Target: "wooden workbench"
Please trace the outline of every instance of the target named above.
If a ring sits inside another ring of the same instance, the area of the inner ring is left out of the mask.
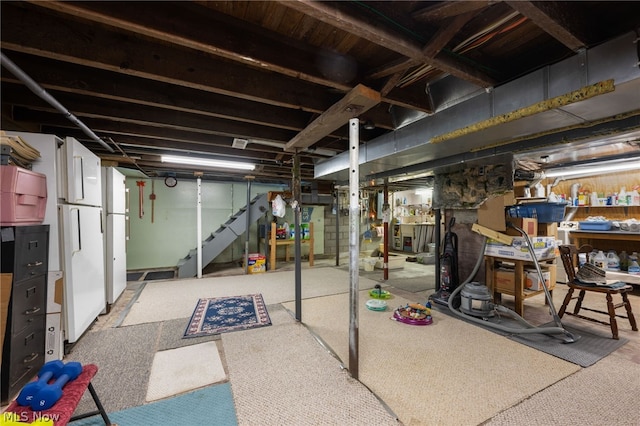
[[[501,294],[507,294],[515,297],[515,311],[519,316],[524,316],[524,300],[531,297],[544,293],[544,289],[535,291],[525,290],[525,279],[524,266],[535,266],[534,261],[529,261],[485,255],[485,281],[490,292],[494,295],[494,299],[498,304],[501,299]],[[514,265],[514,288],[501,288],[496,285],[495,275],[497,270],[502,262]],[[555,258],[537,260],[543,270],[548,269],[553,271],[550,278],[549,289],[551,294],[555,285]],[[545,304],[549,303],[545,299]]]
[[[277,247],[281,246],[285,246],[285,261],[288,262],[291,256],[290,250],[291,246],[295,244],[295,239],[276,239],[276,228],[275,224],[272,224],[270,230],[268,243],[269,257],[269,270],[276,270],[276,261]],[[309,239],[301,239],[301,244],[309,244],[309,266],[313,267],[314,263],[314,249],[313,251],[314,241],[313,222],[309,222]]]

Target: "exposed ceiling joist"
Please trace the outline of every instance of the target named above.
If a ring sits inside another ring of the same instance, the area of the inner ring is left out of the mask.
[[[506,1],[512,8],[531,20],[538,26],[562,43],[570,49],[576,51],[585,47],[587,43],[572,32],[572,27],[575,26],[575,17],[563,16],[563,9],[553,4],[556,2],[539,2],[523,1],[512,1]]]
[[[380,93],[362,85],[358,85],[343,98],[328,109],[302,131],[289,141],[285,146],[285,151],[295,151],[298,149],[310,147],[318,141],[338,128],[344,125],[351,119],[359,116],[367,111],[374,106],[380,103]]]
[[[393,51],[400,53],[409,58],[414,59],[433,66],[464,80],[471,81],[481,87],[489,87],[495,85],[495,80],[484,73],[450,57],[428,57],[423,53],[422,48],[417,42],[397,35],[389,31],[383,30],[365,21],[345,15],[325,4],[319,2],[295,1],[284,0],[283,4],[324,22],[329,23],[343,30]]]
[[[524,76],[536,76],[536,71],[626,34],[637,31],[640,2],[622,1],[401,1],[203,1],[83,2],[2,1],[0,47],[5,55],[98,135],[123,153],[122,167],[135,167],[150,176],[172,173],[182,178],[193,178],[193,172],[159,162],[160,153],[182,154],[239,159],[257,164],[256,180],[289,184],[294,155],[300,155],[301,177],[312,180],[324,162],[348,150],[348,116],[337,119],[333,111],[358,84],[379,92],[380,102],[357,117],[375,126],[361,126],[360,139],[367,146],[366,155],[386,155],[375,143],[388,140],[399,146],[379,163],[390,171],[414,161],[417,155],[432,155],[422,150],[410,156],[402,150],[424,139],[424,130],[412,135],[413,123],[429,122],[428,131],[446,125],[449,130],[459,129],[461,120],[484,112],[476,107],[452,116],[456,106],[475,97],[499,93]],[[3,130],[44,132],[76,137],[111,163],[120,158],[84,136],[74,125],[24,88],[22,82],[4,69],[0,76]],[[245,181],[243,175],[215,171],[204,178]],[[516,133],[504,129],[499,143],[510,143]],[[474,140],[466,139],[456,149],[471,151]],[[232,147],[235,138],[249,141],[242,150]],[[498,101],[491,105],[502,114],[511,111]],[[301,145],[285,151],[285,146],[299,136]],[[619,106],[599,103],[597,110],[615,110]],[[445,152],[436,155],[450,155],[449,143]],[[616,92],[625,89],[616,83]]]

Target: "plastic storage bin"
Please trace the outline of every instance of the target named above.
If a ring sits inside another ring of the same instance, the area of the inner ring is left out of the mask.
[[[603,231],[607,231],[611,229],[612,225],[612,221],[579,221],[579,229],[582,230]]]
[[[526,203],[507,207],[507,214],[509,217],[526,218],[536,218],[539,223],[555,223],[560,222],[564,219],[566,203]]]
[[[2,226],[29,225],[39,224],[43,222],[45,214],[47,197],[46,178],[44,174],[38,173],[19,167],[11,165],[2,165],[0,179],[0,221]]]

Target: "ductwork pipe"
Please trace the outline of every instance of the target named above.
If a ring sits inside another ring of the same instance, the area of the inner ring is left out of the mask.
[[[110,152],[113,153],[114,151],[108,144],[101,139],[89,128],[55,99],[55,98],[39,85],[29,76],[3,53],[0,52],[2,65],[24,83],[30,90],[57,110],[78,127],[93,140],[97,142]]]

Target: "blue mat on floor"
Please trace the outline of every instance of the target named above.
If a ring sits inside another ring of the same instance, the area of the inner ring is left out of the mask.
[[[237,426],[237,421],[234,403],[229,382],[218,385],[210,386],[190,393],[108,414],[110,422],[123,426],[162,425],[218,426]],[[74,426],[105,426],[100,414],[92,417],[69,423]]]

